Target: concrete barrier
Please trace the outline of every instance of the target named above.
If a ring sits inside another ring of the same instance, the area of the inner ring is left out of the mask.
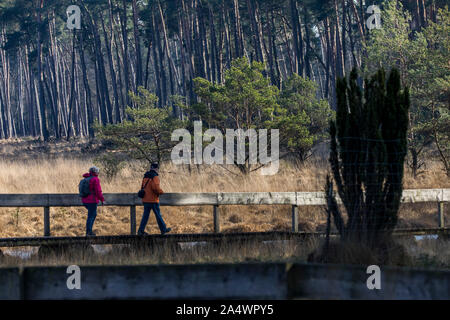
[[[366,272],[368,266],[349,266],[321,264],[246,263],[239,264],[175,265],[149,266],[91,266],[81,267],[81,289],[68,290],[67,279],[72,275],[66,273],[67,267],[26,267],[20,273],[19,269],[0,269],[0,299],[182,299],[337,299],[450,299],[450,271],[440,270],[416,270],[405,268],[395,268],[381,267],[381,289],[368,290],[366,283],[369,276]]]
[[[21,274],[19,268],[4,268],[0,270],[0,300],[16,300],[21,299]]]
[[[58,267],[26,268],[23,275],[26,283],[24,294],[24,299],[178,299],[182,298],[197,299],[247,299],[251,298],[264,299],[281,299],[287,296],[285,264],[235,264],[233,265],[204,265],[128,266],[90,267],[81,267],[81,290],[68,290],[66,284],[67,279],[70,275],[66,273],[66,268]]]
[[[291,297],[317,299],[400,299],[404,300],[427,299],[450,299],[450,271],[424,270],[417,270],[406,268],[402,268],[380,267],[381,271],[381,289],[368,290],[366,282],[370,275],[366,273],[368,267],[352,266],[347,266],[328,264],[297,264],[290,267],[288,279],[289,293]]]

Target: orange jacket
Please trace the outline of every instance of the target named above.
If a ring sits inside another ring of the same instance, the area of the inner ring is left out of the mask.
[[[164,193],[162,189],[160,187],[160,180],[158,176],[148,175],[147,172],[143,179],[141,188],[144,188],[144,187],[147,182],[147,186],[145,187],[145,195],[143,199],[142,198],[143,203],[159,203],[159,196],[163,194]],[[153,176],[152,178],[150,177]]]

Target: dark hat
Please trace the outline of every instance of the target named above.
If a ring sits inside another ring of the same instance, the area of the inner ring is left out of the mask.
[[[92,173],[97,173],[98,175],[99,171],[99,168],[95,166],[94,166],[90,168],[89,167],[89,172]]]
[[[158,163],[152,163],[150,168],[153,169],[158,169],[159,166]]]

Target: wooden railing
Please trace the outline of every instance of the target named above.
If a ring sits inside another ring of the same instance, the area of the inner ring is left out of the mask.
[[[219,207],[225,205],[290,205],[292,209],[292,232],[298,232],[298,206],[322,206],[326,204],[324,192],[232,192],[234,193],[165,193],[160,198],[160,205],[165,206],[213,206],[214,232],[220,232],[220,214]],[[82,206],[81,200],[77,194],[0,194],[0,207],[44,207],[44,236],[50,236],[50,207],[73,207]],[[403,191],[401,203],[413,203],[434,202],[438,203],[438,226],[444,229],[444,202],[450,202],[450,189],[412,189]],[[130,207],[130,231],[132,235],[136,234],[136,206],[141,206],[143,201],[134,193],[110,193],[104,194],[107,206],[123,206]]]

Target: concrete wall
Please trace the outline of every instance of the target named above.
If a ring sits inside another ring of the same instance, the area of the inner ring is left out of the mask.
[[[0,300],[16,300],[21,299],[21,273],[19,268],[2,268],[0,271]]]
[[[358,266],[345,266],[328,264],[299,264],[293,265],[289,272],[288,283],[290,294],[295,297],[307,297],[313,299],[450,299],[450,271],[429,271],[400,268],[388,268],[381,267],[381,290],[368,290],[366,282],[370,274],[366,273],[367,268],[362,268]]]
[[[26,284],[24,294],[25,299],[148,299],[174,299],[182,297],[212,299],[217,298],[234,299],[251,297],[265,299],[281,299],[287,296],[286,277],[284,264],[271,264],[245,265],[238,264],[234,265],[193,265],[163,266],[139,266],[81,267],[81,290],[68,290],[66,284],[67,277],[66,268],[28,268],[24,270],[24,279]]]
[[[253,264],[168,265],[164,266],[103,266],[81,267],[81,290],[67,290],[66,282],[70,274],[66,274],[66,267],[26,267],[21,272],[18,268],[0,269],[0,299],[175,299],[278,299],[301,298],[324,299],[450,299],[450,271],[431,271],[381,267],[381,290],[368,290],[366,284],[367,278],[366,267],[317,264],[292,264],[259,263]]]

